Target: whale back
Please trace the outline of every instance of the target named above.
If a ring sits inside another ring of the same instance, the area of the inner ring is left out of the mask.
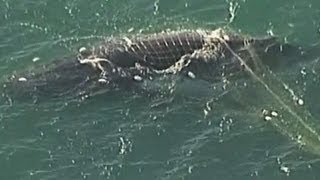
[[[69,57],[54,61],[48,64],[37,67],[31,70],[16,74],[8,79],[5,84],[7,92],[14,92],[21,96],[30,96],[36,94],[43,94],[47,96],[63,96],[69,94],[80,94],[94,90],[103,88],[126,87],[132,87],[136,84],[144,80],[151,80],[158,76],[166,74],[193,74],[199,78],[210,81],[215,81],[227,76],[237,74],[243,70],[243,63],[234,55],[236,54],[248,63],[254,69],[255,62],[256,58],[252,56],[252,49],[261,59],[262,63],[273,64],[271,61],[277,61],[274,57],[283,53],[280,47],[282,46],[275,37],[254,38],[223,30],[224,29],[219,29],[212,31],[197,30],[166,32],[156,34],[109,38],[90,49],[82,50],[78,53]]]

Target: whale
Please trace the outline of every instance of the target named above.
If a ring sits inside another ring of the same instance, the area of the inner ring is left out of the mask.
[[[202,29],[190,30],[168,31],[150,34],[141,34],[106,37],[103,41],[96,44],[90,47],[81,47],[78,51],[73,54],[27,70],[14,74],[7,78],[3,84],[3,88],[7,94],[13,93],[16,96],[28,97],[43,95],[47,97],[55,97],[66,96],[72,94],[83,94],[96,91],[103,89],[111,89],[120,88],[125,89],[132,88],[145,81],[151,81],[160,76],[173,75],[213,82],[218,80],[222,77],[234,76],[244,71],[244,64],[235,57],[235,54],[242,59],[253,69],[257,69],[256,59],[252,55],[252,51],[256,54],[264,65],[276,67],[282,62],[280,57],[293,51],[297,52],[297,48],[281,42],[277,37],[273,36],[253,37],[222,28],[211,30],[206,30]]]
[[[92,96],[114,90],[141,90],[140,85],[166,76],[186,78],[196,82],[201,81],[216,83],[229,79],[239,79],[249,77],[255,81],[241,91],[241,86],[234,86],[240,93],[245,93],[244,98],[252,95],[252,99],[243,99],[239,93],[226,95],[226,102],[239,103],[244,109],[243,113],[257,115],[257,119],[263,119],[278,130],[282,134],[289,137],[306,150],[318,155],[320,154],[320,136],[314,118],[307,108],[303,106],[304,101],[296,97],[294,91],[274,73],[285,69],[302,61],[314,59],[314,54],[318,59],[318,46],[307,50],[303,48],[281,41],[278,37],[269,35],[260,37],[254,37],[223,28],[211,30],[202,29],[190,30],[169,31],[150,34],[139,34],[112,36],[90,47],[82,47],[74,54],[36,66],[32,68],[13,73],[0,84],[3,91],[0,98],[4,98],[10,105],[13,99],[21,99],[31,97],[34,103],[39,102],[39,98],[60,98]],[[213,99],[223,106],[223,98],[220,102],[219,99]],[[259,93],[259,101],[255,98]]]

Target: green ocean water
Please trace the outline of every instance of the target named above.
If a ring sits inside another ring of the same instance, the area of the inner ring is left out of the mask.
[[[40,103],[24,102],[17,101],[13,98],[9,101],[0,102],[0,179],[126,179],[133,180],[150,179],[173,180],[180,179],[195,180],[242,180],[255,179],[259,180],[282,179],[298,180],[302,179],[311,180],[320,179],[320,143],[313,131],[318,132],[320,120],[320,65],[319,61],[320,51],[314,50],[312,56],[287,67],[279,67],[274,78],[266,78],[269,87],[304,120],[312,131],[302,126],[294,115],[286,115],[284,106],[261,85],[251,77],[233,81],[228,84],[220,83],[210,84],[195,80],[176,81],[168,83],[154,82],[154,88],[158,88],[155,84],[163,85],[161,93],[134,92],[122,90],[84,99],[73,99],[45,100]],[[263,36],[272,33],[291,44],[307,48],[316,46],[320,39],[320,2],[316,0],[266,0],[262,1],[246,0],[233,1],[229,0],[160,0],[156,1],[138,0],[97,0],[93,1],[77,0],[41,0],[0,0],[0,77],[8,76],[14,71],[22,71],[39,63],[48,63],[54,59],[76,52],[78,48],[99,41],[102,37],[130,33],[152,33],[167,29],[193,29],[200,28],[213,29],[224,26],[240,32],[254,36]],[[277,110],[282,119],[280,124],[264,121],[260,114],[263,109]],[[304,102],[301,106],[296,102],[291,91]],[[290,85],[290,90],[282,88],[284,84]],[[234,10],[236,15],[232,19],[229,14]],[[299,144],[300,136],[306,145]]]

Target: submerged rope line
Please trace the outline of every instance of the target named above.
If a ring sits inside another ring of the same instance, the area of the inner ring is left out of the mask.
[[[320,140],[320,137],[318,133],[314,130],[307,124],[304,121],[304,120],[285,103],[263,80],[253,72],[253,71],[241,57],[232,50],[232,49],[223,38],[219,37],[220,41],[223,43],[233,56],[235,56],[245,67],[248,71],[257,81],[261,83],[270,94],[292,115],[308,130],[316,136],[317,136],[317,139]]]

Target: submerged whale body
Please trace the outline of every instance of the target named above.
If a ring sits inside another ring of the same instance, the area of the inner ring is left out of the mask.
[[[7,93],[14,92],[15,95],[24,96],[42,95],[49,96],[61,96],[71,94],[80,94],[91,93],[102,89],[123,88],[131,88],[146,80],[151,80],[159,76],[174,74],[181,74],[188,77],[202,79],[208,81],[215,81],[224,76],[228,76],[236,74],[244,70],[243,63],[236,58],[234,53],[241,57],[247,64],[254,69],[255,60],[250,53],[253,49],[263,63],[271,66],[278,63],[274,56],[282,54],[285,47],[274,37],[255,38],[242,35],[219,28],[213,31],[205,30],[188,30],[158,33],[158,34],[141,35],[122,37],[115,37],[107,39],[91,49],[81,48],[78,54],[73,56],[54,61],[50,63],[22,73],[17,73],[8,79],[4,85]]]

